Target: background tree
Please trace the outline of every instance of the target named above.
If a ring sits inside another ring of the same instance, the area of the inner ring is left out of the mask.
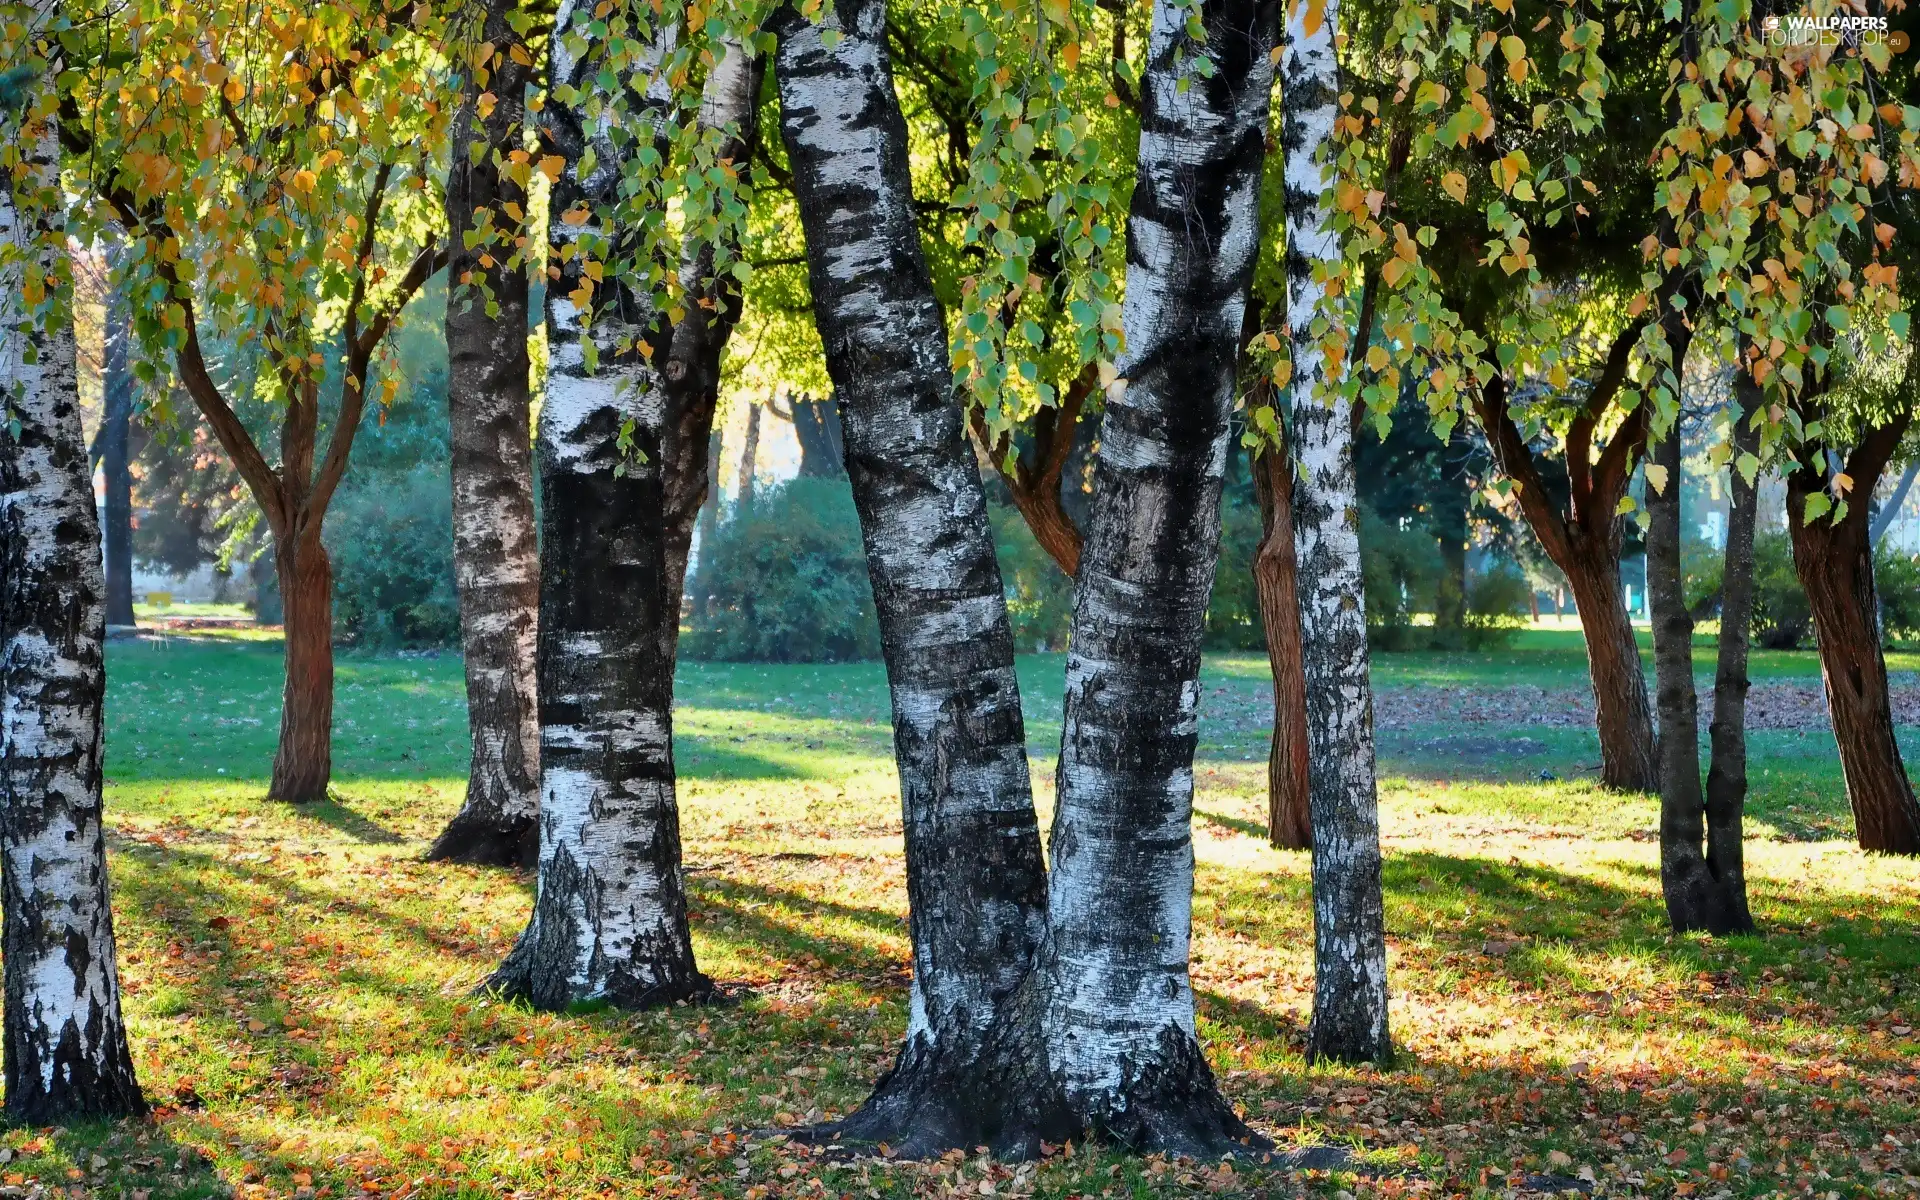
[[[181,381],[250,491],[271,532],[286,631],[286,680],[270,797],[294,802],[324,799],[331,771],[333,577],[321,531],[367,409],[377,358],[402,309],[441,265],[443,248],[429,230],[438,210],[429,193],[433,167],[427,148],[444,145],[446,108],[428,95],[436,85],[429,38],[415,36],[408,22],[422,11],[371,0],[316,5],[287,3],[247,10],[223,7],[188,16],[155,2],[124,13],[125,36],[141,45],[138,56],[106,53],[69,100],[63,136],[88,150],[95,185],[133,239],[128,270],[133,295],[152,298],[136,310],[136,326],[149,349],[172,356]],[[238,412],[233,380],[218,379],[203,349],[202,324],[265,362],[264,382],[279,403],[277,464]]]
[[[6,714],[0,726],[0,906],[3,910],[5,1112],[14,1121],[42,1125],[70,1119],[138,1115],[147,1109],[133,1069],[123,1018],[102,816],[105,619],[100,537],[78,404],[73,284],[52,87],[54,40],[65,32],[62,12],[11,6],[0,10],[0,75],[34,81],[21,106],[0,105],[0,504],[0,684]]]

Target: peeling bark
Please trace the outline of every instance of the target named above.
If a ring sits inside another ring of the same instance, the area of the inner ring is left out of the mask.
[[[471,750],[465,802],[426,854],[429,860],[530,867],[538,853],[539,741],[536,677],[539,581],[530,438],[529,286],[526,263],[515,261],[514,238],[527,235],[508,210],[526,208],[526,192],[504,168],[508,155],[520,148],[532,69],[509,52],[523,44],[511,25],[519,0],[489,0],[477,40],[495,48],[484,80],[471,68],[454,126],[445,201],[450,248],[449,277],[455,284],[446,312],[455,574],[459,596]],[[479,112],[483,93],[494,98],[490,112]],[[476,230],[483,239],[469,247],[468,234]]]
[[[620,351],[622,340],[662,337],[665,324],[643,298],[613,283],[591,332],[600,350],[600,370],[589,375],[579,316],[566,296],[574,281],[564,279],[548,288],[549,375],[539,428],[542,539],[538,683],[541,741],[540,843],[536,900],[528,928],[485,988],[551,1010],[594,1004],[636,1008],[710,996],[713,985],[695,966],[686,913],[672,747],[672,666],[661,623],[678,619],[667,607],[667,554],[662,449],[664,402],[657,371],[638,349]],[[553,202],[561,210],[583,197],[605,201],[619,177],[617,147],[579,110],[550,98],[544,111],[542,137],[566,162]],[[563,48],[574,3],[562,4],[551,51],[555,86],[583,86],[586,65]],[[590,143],[599,162],[583,179],[579,167]],[[668,51],[672,27],[649,48],[656,55]],[[632,453],[620,445],[630,430]]]
[[[842,0],[813,25],[788,8],[774,20],[782,126],[806,240],[815,313],[839,407],[846,465],[862,527],[888,673],[902,800],[914,965],[910,1024],[896,1064],[861,1108],[831,1131],[833,1136],[894,1143],[912,1155],[999,1141],[1007,1124],[982,1065],[983,1044],[1001,1003],[1028,973],[1044,930],[1046,892],[1037,823],[1032,804],[1012,641],[979,473],[952,388],[945,328],[919,242],[907,157],[907,133],[893,87],[881,0]]]
[[[71,324],[27,311],[17,279],[0,286],[0,496],[0,891],[3,913],[5,1110],[8,1118],[30,1125],[142,1114],[146,1109],[130,1057],[121,1008],[102,819],[105,608],[100,539],[78,406],[75,343]],[[16,208],[10,180],[0,174],[0,234],[52,276],[65,249],[63,214],[27,215]],[[59,177],[59,146],[50,128],[23,136],[25,167],[36,185]]]

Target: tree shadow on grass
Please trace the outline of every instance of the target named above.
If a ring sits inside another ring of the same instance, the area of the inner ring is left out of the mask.
[[[396,832],[381,825],[354,809],[335,792],[330,792],[327,799],[289,806],[289,810],[296,816],[330,827],[363,844],[378,845],[397,845],[407,840]]]

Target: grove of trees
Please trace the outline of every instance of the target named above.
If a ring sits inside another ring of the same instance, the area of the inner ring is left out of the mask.
[[[978,7],[919,1],[213,0],[0,0],[0,493],[0,860],[4,860],[6,1108],[29,1121],[141,1110],[120,1008],[100,800],[107,588],[75,373],[78,259],[110,241],[110,289],[133,334],[109,345],[151,397],[180,389],[263,519],[285,623],[285,686],[269,801],[323,801],[330,786],[336,589],[326,525],[372,431],[405,417],[398,343],[444,293],[451,544],[473,751],[466,802],[429,856],[536,872],[527,929],[485,988],[549,1011],[713,999],[690,939],[674,754],[674,681],[684,613],[706,647],[717,563],[735,562],[756,501],[749,448],[729,534],[717,529],[723,392],[744,371],[786,371],[793,422],[807,485],[844,470],[859,530],[874,636],[837,638],[822,658],[877,643],[889,685],[913,955],[911,1018],[895,1067],[833,1134],[925,1154],[983,1145],[1012,1156],[1095,1134],[1134,1148],[1218,1156],[1253,1142],[1207,1066],[1188,969],[1201,660],[1225,571],[1252,572],[1247,614],[1274,672],[1270,837],[1312,855],[1315,979],[1309,1057],[1380,1064],[1392,1059],[1369,637],[1414,570],[1368,566],[1403,534],[1434,555],[1435,638],[1461,637],[1480,619],[1466,576],[1470,526],[1537,549],[1578,602],[1605,786],[1660,795],[1660,880],[1675,931],[1751,931],[1742,862],[1746,704],[1762,480],[1785,479],[1787,525],[1861,848],[1920,854],[1920,809],[1893,730],[1874,533],[1876,487],[1916,453],[1920,91],[1905,4],[1816,0],[1817,35],[1773,0],[1425,3],[1408,0],[1057,0]],[[1042,853],[998,511],[1015,514],[1065,596],[1065,696],[1052,828]],[[1703,782],[1683,506],[1690,429],[1732,488],[1715,596],[1718,654]],[[1655,667],[1651,700],[1624,592],[1622,559],[1642,538]],[[102,454],[118,479],[130,452],[118,394]],[[1400,471],[1425,490],[1390,522],[1379,518]],[[124,578],[124,531],[105,559]]]

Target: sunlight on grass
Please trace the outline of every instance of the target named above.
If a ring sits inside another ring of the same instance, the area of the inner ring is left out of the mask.
[[[937,1195],[956,1184],[1048,1196],[1367,1190],[1347,1172],[1283,1179],[1080,1152],[1025,1172],[978,1164],[833,1164],[752,1132],[830,1117],[856,1105],[887,1065],[904,1025],[910,959],[885,682],[873,663],[820,669],[685,665],[677,751],[694,941],[705,971],[746,995],[728,1007],[549,1016],[471,996],[525,923],[531,880],[417,860],[463,793],[464,723],[458,659],[342,656],[334,798],[301,810],[266,804],[279,661],[267,646],[116,643],[111,652],[110,833],[128,1010],[143,1080],[162,1111],[152,1133],[88,1127],[51,1139],[9,1133],[21,1177],[156,1189],[151,1195],[554,1195]],[[1308,858],[1264,843],[1264,660],[1211,659],[1197,786],[1193,977],[1210,1057],[1229,1096],[1282,1142],[1334,1141],[1470,1192],[1513,1168],[1588,1172],[1618,1190],[1766,1192],[1904,1186],[1890,1171],[1920,1119],[1913,979],[1920,978],[1920,864],[1861,855],[1848,845],[1836,771],[1815,738],[1756,739],[1758,799],[1748,860],[1754,908],[1767,936],[1722,942],[1669,936],[1658,891],[1654,801],[1523,774],[1588,752],[1574,733],[1513,766],[1388,757],[1381,802],[1395,1034],[1402,1058],[1390,1072],[1307,1066],[1301,1056],[1312,991]],[[1057,732],[1058,656],[1021,660],[1030,721],[1037,798],[1046,821]]]

